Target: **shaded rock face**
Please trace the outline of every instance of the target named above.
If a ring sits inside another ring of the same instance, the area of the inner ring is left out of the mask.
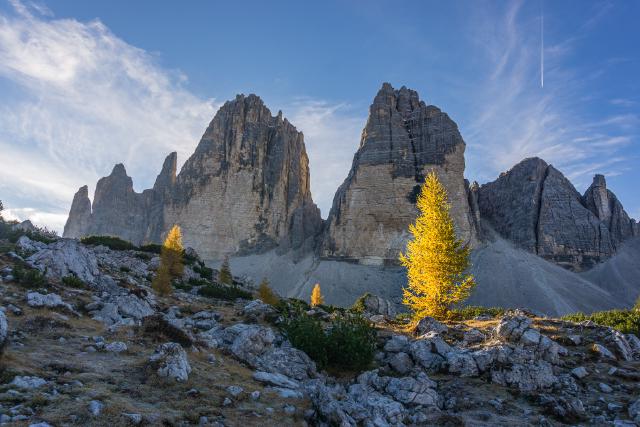
[[[118,164],[114,167],[110,175],[99,180],[96,187],[93,204],[89,200],[87,186],[81,187],[74,197],[68,219],[64,229],[63,237],[77,238],[89,235],[108,235],[117,236],[136,244],[160,241],[164,226],[163,216],[165,198],[171,193],[175,179],[177,157],[176,153],[171,153],[165,160],[161,173],[157,177],[154,187],[139,193],[134,192],[132,179],[127,175],[124,165]]]
[[[496,231],[519,246],[553,262],[573,270],[581,270],[589,268],[614,254],[617,243],[633,235],[634,223],[630,220],[613,194],[599,184],[605,180],[598,177],[583,198],[562,173],[539,158],[529,158],[521,162],[493,182],[483,185],[476,190],[479,209],[483,219],[487,220]]]
[[[302,246],[307,239],[316,235],[323,226],[319,210],[313,202],[310,190],[308,159],[302,134],[279,113],[275,118],[259,97],[239,95],[220,109],[204,134],[195,152],[186,162],[177,178],[173,198],[165,208],[166,224],[181,224],[185,244],[194,247],[203,257],[220,259],[227,254],[257,252],[277,246],[284,248]]]
[[[626,239],[635,236],[639,234],[638,225],[635,220],[630,218],[617,198],[614,193],[607,189],[604,175],[596,174],[592,183],[583,196],[583,204],[601,220],[606,225],[610,232],[610,236],[613,246],[616,247]]]
[[[363,263],[395,263],[399,252],[403,250],[409,237],[408,226],[417,216],[415,201],[420,187],[427,173],[434,169],[448,191],[452,215],[459,237],[467,241],[473,241],[476,235],[463,174],[465,165],[464,158],[465,144],[455,123],[442,111],[421,101],[415,91],[403,87],[398,91],[386,82],[374,99],[358,150],[347,178],[337,191],[329,217],[321,252],[324,257],[359,261]]]

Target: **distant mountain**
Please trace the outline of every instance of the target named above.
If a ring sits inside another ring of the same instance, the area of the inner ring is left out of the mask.
[[[562,173],[538,157],[524,160],[489,184],[470,186],[464,178],[464,141],[455,122],[443,111],[420,100],[416,92],[404,87],[397,90],[385,82],[374,99],[350,173],[336,193],[328,219],[323,221],[310,193],[309,170],[303,135],[279,113],[274,117],[257,95],[240,95],[225,104],[214,117],[194,153],[176,176],[176,153],[169,154],[153,188],[136,194],[123,165],[116,165],[110,176],[100,179],[91,205],[85,185],[75,195],[63,236],[69,237],[99,234],[116,235],[137,244],[148,242],[159,243],[171,225],[181,225],[185,245],[192,247],[213,264],[230,255],[235,272],[257,280],[268,276],[278,291],[289,296],[307,296],[315,282],[321,282],[329,303],[347,305],[368,289],[397,301],[406,279],[396,260],[409,237],[408,226],[416,218],[415,198],[426,173],[435,170],[449,192],[452,216],[459,236],[474,247],[475,270],[481,286],[499,294],[493,299],[501,305],[522,305],[529,302],[531,307],[557,314],[575,309],[593,310],[617,305],[612,292],[573,272],[586,271],[614,256],[627,242],[640,235],[640,226],[628,216],[615,195],[607,189],[604,177],[597,174],[591,187],[582,196]],[[525,285],[540,298],[523,298],[512,291]],[[640,293],[640,283],[629,285],[626,280],[627,294]],[[491,303],[491,296],[482,295],[482,303]]]

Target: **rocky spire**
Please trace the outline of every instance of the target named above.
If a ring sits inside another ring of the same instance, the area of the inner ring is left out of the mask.
[[[570,182],[562,173],[539,158],[530,158],[524,160],[499,177],[496,181],[482,185],[478,193],[478,202],[482,218],[489,222],[496,231],[519,246],[541,256],[573,270],[583,270],[612,255],[614,247],[611,235],[607,226],[594,212],[583,205],[583,199]],[[597,183],[604,182],[603,176]]]
[[[86,185],[81,187],[74,196],[68,218],[63,231],[63,237],[70,238],[78,238],[83,236],[88,232],[91,221],[91,202],[88,196],[88,188]]]
[[[583,196],[583,202],[586,207],[598,217],[601,221],[605,223],[610,233],[613,245],[616,247],[625,240],[637,234],[637,225],[628,215],[614,193],[607,189],[605,177],[600,174],[596,174],[591,185],[587,190]]]
[[[177,166],[177,153],[172,151],[165,159],[160,173],[157,177],[154,184],[153,189],[158,192],[163,192],[167,190],[172,188],[175,183]]]
[[[206,258],[222,258],[225,254],[258,252],[275,247],[299,247],[317,234],[322,226],[319,210],[313,202],[310,191],[308,160],[302,134],[280,114],[274,117],[259,97],[238,95],[235,99],[224,104],[211,122],[194,153],[187,161],[176,179],[174,197],[165,212],[167,223],[181,224],[185,244],[193,246]]]
[[[464,154],[465,144],[455,123],[438,108],[424,103],[415,91],[403,87],[396,91],[389,83],[384,83],[373,101],[359,147],[348,176],[335,195],[322,248],[323,257],[349,259],[378,263],[396,262],[398,254],[404,247],[408,238],[408,226],[416,217],[415,199],[426,174],[431,170],[435,170],[447,189],[452,207],[452,214],[459,236],[468,241],[475,241],[476,236],[464,181]]]

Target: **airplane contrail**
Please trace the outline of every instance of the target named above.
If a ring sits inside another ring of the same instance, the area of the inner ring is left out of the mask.
[[[542,89],[544,86],[544,18],[543,5],[543,1],[541,0],[541,43],[540,56],[541,60],[540,65],[540,83]]]

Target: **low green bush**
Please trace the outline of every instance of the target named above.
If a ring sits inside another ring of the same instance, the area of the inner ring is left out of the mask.
[[[102,245],[107,247],[113,250],[133,250],[138,249],[133,244],[117,237],[111,236],[99,235],[101,236],[89,236],[81,238],[81,243],[89,245]]]
[[[588,315],[580,312],[563,316],[562,319],[567,321],[578,322],[589,320],[599,325],[613,328],[625,334],[632,333],[640,336],[640,311],[635,310],[613,310],[597,312]]]
[[[207,286],[212,285],[212,282],[205,279],[199,278],[193,278],[193,277],[188,279],[188,284],[192,286],[193,287],[203,286]]]
[[[311,308],[307,302],[303,300],[292,298],[287,299],[281,299],[275,306],[276,310],[286,317],[291,318],[302,315]]]
[[[158,244],[145,244],[141,246],[137,249],[143,252],[147,252],[156,254],[160,254],[161,253],[162,245]]]
[[[468,306],[464,307],[451,310],[449,314],[449,320],[454,320],[458,321],[471,320],[479,316],[483,315],[487,315],[493,317],[500,316],[504,314],[506,310],[502,308],[496,307]]]
[[[358,371],[366,369],[372,363],[376,347],[376,332],[368,320],[359,316],[349,316],[347,317],[341,317],[335,320],[328,334],[327,349],[329,364],[338,368],[347,370]]]
[[[69,275],[62,278],[62,284],[69,287],[78,288],[84,288],[87,286],[85,282],[79,278],[74,275]]]
[[[360,371],[368,368],[372,363],[376,347],[376,332],[368,320],[360,316],[349,315],[339,316],[332,322],[328,331],[324,331],[319,321],[303,312],[285,322],[282,327],[283,331],[294,347],[303,351],[316,362],[319,368],[329,368],[350,371]]]
[[[314,361],[320,369],[324,369],[328,365],[327,342],[327,336],[323,330],[319,321],[306,314],[287,320],[282,327],[285,334],[293,346],[305,352]]]
[[[46,284],[46,279],[44,274],[38,270],[22,266],[16,265],[13,269],[12,273],[16,282],[23,285],[32,286],[38,287]]]
[[[235,286],[230,286],[214,283],[212,283],[199,289],[198,291],[199,295],[207,297],[220,299],[227,300],[234,300],[239,298],[246,299],[252,299],[252,294]]]
[[[131,269],[129,267],[125,266],[121,266],[119,270],[122,272],[127,273],[131,271]]]
[[[212,269],[208,267],[203,263],[202,262],[198,262],[192,267],[193,271],[199,274],[203,279],[212,280],[213,278],[213,269]]]
[[[358,298],[350,308],[349,310],[353,313],[359,314],[363,314],[364,313],[366,308],[364,302],[371,294],[367,292]]]
[[[174,288],[182,290],[187,292],[192,290],[194,286],[190,282],[186,283],[181,280],[174,280],[172,283],[174,287]]]

